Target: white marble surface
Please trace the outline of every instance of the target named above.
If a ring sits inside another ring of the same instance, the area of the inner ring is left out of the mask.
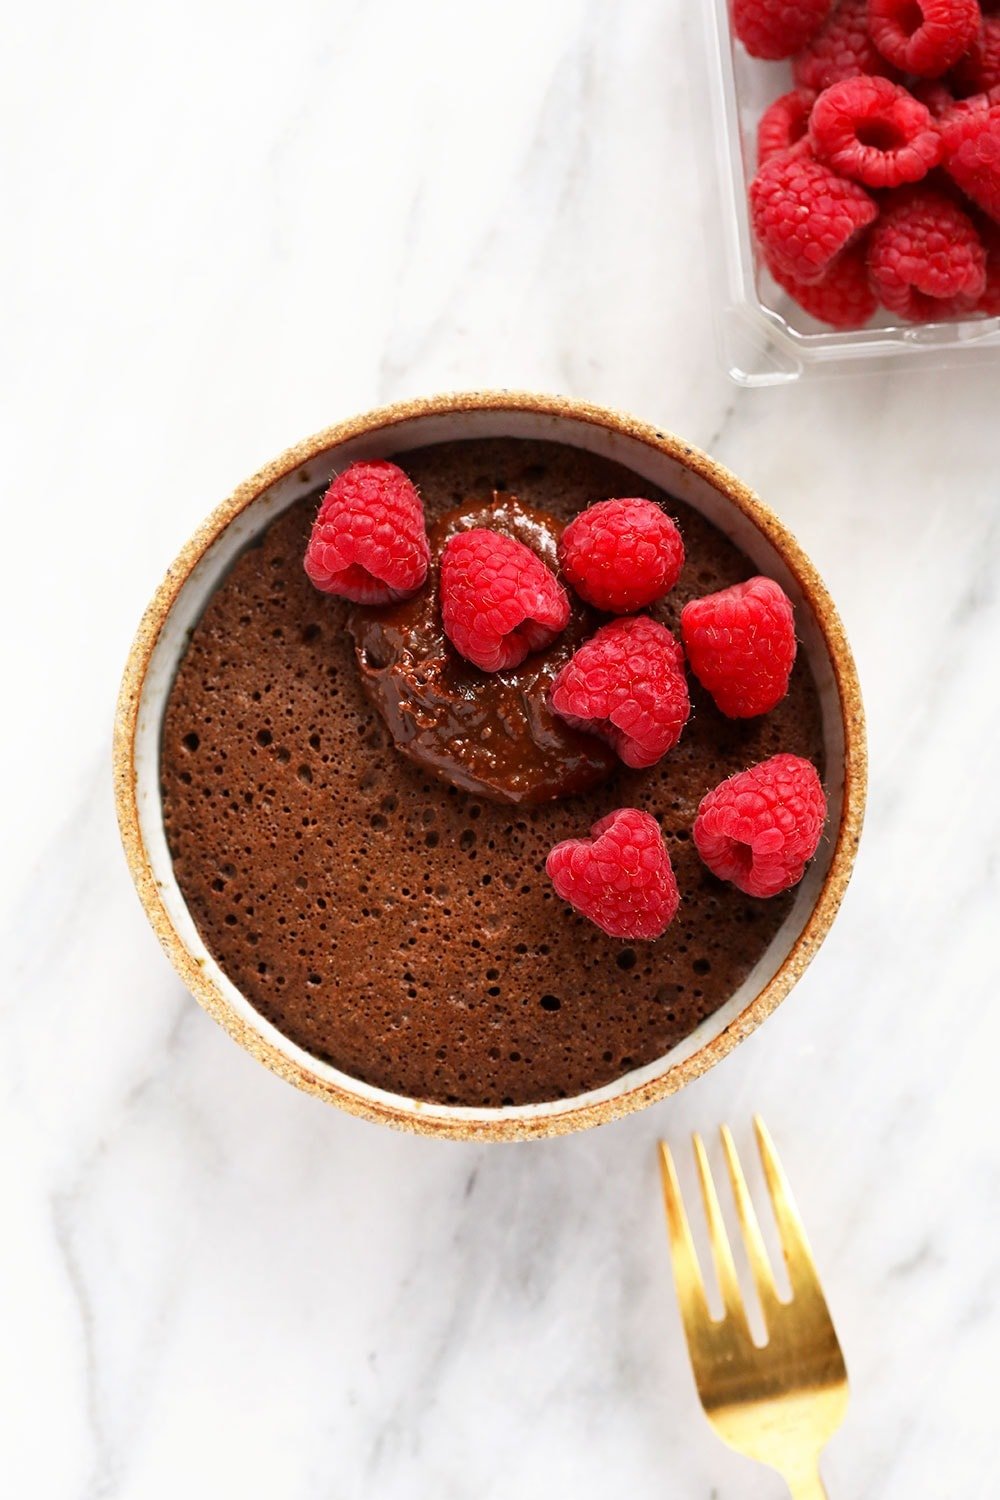
[[[1000,1190],[997,1095],[997,656],[1000,646],[996,367],[739,393],[720,373],[712,342],[678,0],[509,0],[505,6],[390,0],[56,4],[9,14],[1,60],[3,246],[5,813],[3,865],[6,974],[0,1019],[0,1133],[5,1214],[0,1239],[0,1450],[4,1492],[42,1500],[229,1495],[297,1500],[684,1497],[753,1500],[782,1493],[779,1482],[721,1447],[698,1415],[672,1297],[652,1143],[729,1119],[747,1144],[751,1111],[763,1110],[782,1147],[812,1233],[854,1375],[854,1404],[826,1462],[831,1496],[995,1496]],[[633,409],[708,448],[759,487],[809,548],[842,606],[867,691],[873,763],[870,815],[855,882],[822,956],[781,1012],[713,1074],[681,1096],[617,1126],[562,1141],[500,1148],[413,1140],[340,1116],[283,1085],[236,1049],[186,996],[146,926],[119,852],[109,789],[109,728],[118,675],[140,610],[174,550],[217,498],[292,439],[391,397],[486,384],[561,390]]]

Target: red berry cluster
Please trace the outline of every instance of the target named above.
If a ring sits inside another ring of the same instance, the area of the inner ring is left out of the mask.
[[[681,641],[644,610],[664,597],[676,584],[684,562],[684,545],[675,524],[654,501],[625,497],[593,504],[566,527],[559,544],[559,568],[579,597],[612,617],[578,648],[550,684],[550,708],[572,726],[606,739],[629,768],[647,768],[661,759],[679,740],[691,711],[684,661],[726,717],[751,718],[772,710],[786,694],[796,652],[793,606],[777,583],[761,576],[688,603],[681,613]],[[513,670],[530,654],[550,645],[570,621],[570,604],[564,585],[533,550],[504,534],[480,527],[450,537],[439,561],[442,625],[454,649],[485,674]],[[307,574],[322,591],[367,604],[386,604],[415,593],[426,580],[429,555],[421,498],[403,470],[385,462],[355,464],[334,479],[321,505],[304,558]],[[751,896],[770,897],[798,882],[819,841],[826,814],[825,796],[813,765],[795,756],[778,755],[724,781],[703,799],[691,834],[707,867]],[[657,939],[674,917],[680,898],[663,835],[656,818],[635,808],[621,808],[598,820],[587,838],[564,841],[551,850],[545,867],[559,895],[613,937]]]
[[[979,0],[732,0],[733,29],[751,56],[770,59],[791,58],[796,88],[774,100],[759,122],[757,171],[749,193],[752,227],[763,261],[779,285],[814,318],[841,329],[864,327],[880,305],[911,322],[996,314],[1000,273],[997,227],[1000,217],[1000,14],[986,13]]]

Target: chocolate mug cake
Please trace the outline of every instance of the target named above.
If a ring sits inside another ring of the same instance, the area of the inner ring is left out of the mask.
[[[629,770],[603,739],[570,726],[551,711],[546,688],[601,617],[576,600],[565,632],[518,668],[489,679],[455,654],[442,632],[435,569],[426,588],[409,599],[371,608],[318,594],[301,565],[321,491],[312,490],[276,517],[222,578],[194,626],[170,690],[163,721],[160,767],[164,825],[178,887],[210,954],[257,1011],[305,1051],[357,1079],[393,1094],[449,1105],[495,1109],[563,1099],[599,1088],[665,1054],[732,995],[768,949],[789,913],[795,892],[755,900],[708,871],[693,845],[691,830],[700,802],[721,780],[782,751],[825,769],[820,697],[808,661],[799,656],[783,701],[761,718],[727,719],[695,679],[690,682],[692,713],[678,744],[649,770]],[[553,563],[561,527],[590,504],[614,495],[645,496],[676,518],[687,560],[676,586],[647,613],[674,631],[689,600],[746,580],[759,571],[750,558],[694,508],[610,459],[556,442],[503,437],[433,443],[398,456],[422,496],[434,559],[452,534],[483,525],[526,541]],[[683,898],[678,914],[659,943],[629,943],[611,937],[559,902],[544,873],[552,845],[626,804],[657,816]]]

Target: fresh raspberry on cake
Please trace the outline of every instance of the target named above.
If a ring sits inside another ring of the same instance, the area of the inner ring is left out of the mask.
[[[680,898],[671,862],[659,824],[650,814],[630,807],[611,812],[592,826],[589,838],[567,840],[556,845],[547,856],[546,870],[558,895],[611,937],[632,940],[654,940],[663,935],[677,911]]]
[[[655,502],[637,497],[605,500],[589,506],[567,526],[560,541],[559,556],[564,578],[581,598],[600,610],[612,613],[632,613],[657,601],[675,585],[684,561],[684,546],[676,525]]]
[[[763,59],[783,59],[791,56],[803,47],[819,29],[830,10],[832,0],[732,0],[732,22],[735,33],[751,56]]]
[[[954,92],[960,97],[986,93],[1000,85],[1000,16],[983,16],[979,31],[968,51],[957,63],[949,75],[948,82]]]
[[[884,77],[858,76],[831,85],[817,99],[809,120],[809,138],[815,155],[835,171],[874,188],[894,187],[920,180],[942,157],[942,143],[929,109],[901,87]]]
[[[994,220],[1000,221],[1000,101],[988,108],[972,108],[952,111],[940,125],[945,152],[945,165],[950,176],[971,200]]]
[[[479,527],[450,537],[442,554],[440,579],[442,620],[445,634],[461,655],[485,672],[496,672],[518,666],[531,653],[546,648],[567,625],[570,614],[569,598],[556,578],[535,553],[522,543],[506,535]]]
[[[973,42],[979,29],[981,14],[978,0],[869,0],[868,13],[870,35],[875,45],[885,58],[902,72],[925,77],[938,77],[956,64]]]
[[[769,266],[772,277],[800,307],[816,319],[838,329],[851,329],[864,327],[876,311],[878,303],[869,281],[865,243],[852,247],[836,258],[820,281],[805,283],[784,275],[777,267]]]
[[[892,312],[918,322],[954,317],[973,308],[985,289],[985,251],[972,219],[944,194],[920,188],[903,191],[890,200],[869,237],[868,264],[873,288],[882,303]]]
[[[821,29],[796,57],[792,68],[796,84],[818,92],[843,79],[861,74],[888,75],[893,70],[876,48],[868,32],[867,0],[840,0]]]
[[[677,743],[691,710],[680,645],[666,628],[646,615],[611,621],[582,644],[552,682],[549,699],[554,712],[575,727],[598,735],[609,742],[626,765],[639,769],[653,765]]]
[[[810,113],[817,96],[812,89],[797,88],[781,95],[766,108],[759,121],[757,132],[757,166],[761,166],[773,157],[789,150],[807,136]]]
[[[731,883],[751,897],[769,898],[797,884],[819,844],[827,814],[826,800],[818,774],[810,762],[795,755],[779,754],[723,781],[702,799],[693,828],[693,841],[703,861],[716,877]]]
[[[304,560],[305,571],[318,590],[365,605],[387,604],[413,595],[425,582],[429,564],[429,551],[422,504],[416,488],[402,470],[389,461],[356,462],[334,478],[323,499],[311,533]]]
[[[750,207],[754,232],[766,258],[784,274],[803,282],[820,280],[832,262],[878,215],[877,205],[862,187],[836,175],[825,165],[794,151],[770,159],[758,172],[750,187]]]
[[[731,718],[749,718],[768,712],[784,698],[797,652],[792,602],[774,580],[758,575],[745,582],[689,602],[681,613],[681,632],[690,667],[722,713]]]

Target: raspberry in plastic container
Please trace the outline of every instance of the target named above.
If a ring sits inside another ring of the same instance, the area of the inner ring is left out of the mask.
[[[757,164],[758,168],[773,157],[787,151],[807,136],[810,115],[817,96],[812,89],[797,88],[779,96],[768,105],[760,119],[757,130]]]
[[[872,289],[868,271],[866,246],[863,242],[839,255],[819,282],[801,282],[785,275],[773,264],[767,268],[779,286],[810,316],[837,329],[860,329],[870,322],[878,307],[878,301]]]
[[[920,81],[902,74],[875,48],[867,32],[867,0],[840,0],[813,39],[784,67],[752,58],[733,32],[727,0],[702,0],[690,9],[691,68],[710,109],[701,112],[694,142],[699,150],[705,215],[704,244],[720,355],[731,378],[744,387],[768,386],[858,369],[898,374],[902,369],[983,364],[985,379],[1000,347],[1000,319],[985,293],[970,307],[924,307],[917,323],[874,303],[862,260],[875,223],[854,234],[824,265],[801,267],[759,245],[754,231],[748,194],[757,158],[753,144],[760,130],[760,164],[770,169],[783,152],[811,154],[802,130],[801,106],[777,104],[790,93],[789,71],[799,86],[817,93],[844,77],[886,77],[906,87],[936,115],[954,108],[989,108],[988,94],[964,100],[972,80],[962,83],[959,64],[938,79]],[[916,184],[952,196],[959,207],[971,212],[969,203],[940,163]],[[879,206],[906,188],[872,189],[856,183]]]
[[[946,170],[970,200],[995,221],[1000,221],[1000,101],[987,108],[974,107],[952,111],[941,123],[940,132],[944,147]]]
[[[823,27],[795,58],[793,71],[796,84],[818,92],[841,80],[861,74],[890,75],[894,70],[874,45],[868,29],[868,0],[839,0]]]
[[[760,169],[750,186],[750,212],[755,235],[768,260],[799,281],[820,280],[835,258],[878,217],[877,204],[861,186],[839,176],[810,157],[792,152],[772,158]]]
[[[1000,15],[986,15],[970,48],[948,75],[948,82],[958,97],[987,93],[991,90],[1000,86]]]
[[[903,88],[883,77],[860,76],[835,83],[818,96],[809,118],[809,138],[815,155],[833,170],[870,188],[883,189],[919,181],[940,161],[943,149],[941,137],[929,109]]]
[[[989,316],[1000,316],[1000,226],[986,219],[980,226],[980,233],[986,252],[986,276],[984,290],[977,305],[977,310]]]
[[[833,0],[733,0],[733,28],[748,52],[756,58],[775,60],[790,57],[804,46],[821,27],[829,12]]]
[[[886,60],[903,73],[926,77],[938,77],[958,62],[975,40],[981,18],[978,0],[868,0],[868,25],[871,39]]]
[[[916,188],[899,193],[883,212],[869,240],[868,263],[872,285],[884,306],[914,322],[955,317],[974,310],[986,287],[985,250],[972,218],[949,198],[930,189]]]

